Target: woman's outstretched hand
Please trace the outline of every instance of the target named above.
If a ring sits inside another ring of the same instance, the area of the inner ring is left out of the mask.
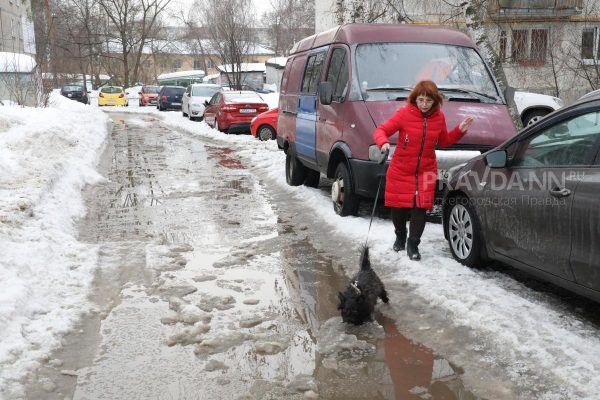
[[[389,143],[385,143],[381,146],[380,150],[382,153],[385,152],[385,151],[390,149],[390,145]]]
[[[474,117],[470,116],[468,116],[460,123],[459,128],[462,133],[466,132],[472,124],[474,120]]]

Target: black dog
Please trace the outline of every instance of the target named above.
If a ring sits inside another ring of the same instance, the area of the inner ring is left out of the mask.
[[[369,247],[363,247],[361,257],[361,268],[357,275],[353,278],[343,294],[340,292],[338,295],[340,302],[338,308],[341,312],[342,318],[344,322],[360,325],[366,321],[371,321],[375,305],[377,301],[377,297],[380,297],[384,303],[388,303],[389,300],[383,284],[371,266],[369,258]]]

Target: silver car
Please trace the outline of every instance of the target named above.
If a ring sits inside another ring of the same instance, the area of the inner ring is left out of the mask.
[[[186,116],[191,120],[203,120],[204,112],[205,107],[204,102],[210,100],[214,94],[218,92],[222,89],[220,85],[214,84],[190,84],[187,88],[183,96],[182,103],[182,113],[185,118]]]

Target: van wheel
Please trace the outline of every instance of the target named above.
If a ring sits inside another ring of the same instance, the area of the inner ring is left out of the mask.
[[[359,196],[355,194],[348,167],[344,162],[340,162],[337,166],[331,191],[331,195],[335,212],[341,216],[356,215],[357,213],[360,202]]]
[[[458,262],[469,267],[481,266],[483,260],[482,251],[484,247],[484,243],[478,218],[472,206],[467,198],[462,196],[449,198],[450,206],[447,216],[448,222],[446,227],[449,246],[453,256]]]
[[[286,156],[286,181],[288,185],[293,186],[298,186],[304,183],[306,177],[307,169],[294,155],[293,156],[289,150]]]

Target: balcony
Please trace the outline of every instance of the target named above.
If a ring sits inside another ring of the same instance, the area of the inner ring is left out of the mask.
[[[488,12],[490,17],[495,20],[520,19],[560,19],[571,16],[581,14],[583,6],[583,0],[490,0],[488,3]]]

